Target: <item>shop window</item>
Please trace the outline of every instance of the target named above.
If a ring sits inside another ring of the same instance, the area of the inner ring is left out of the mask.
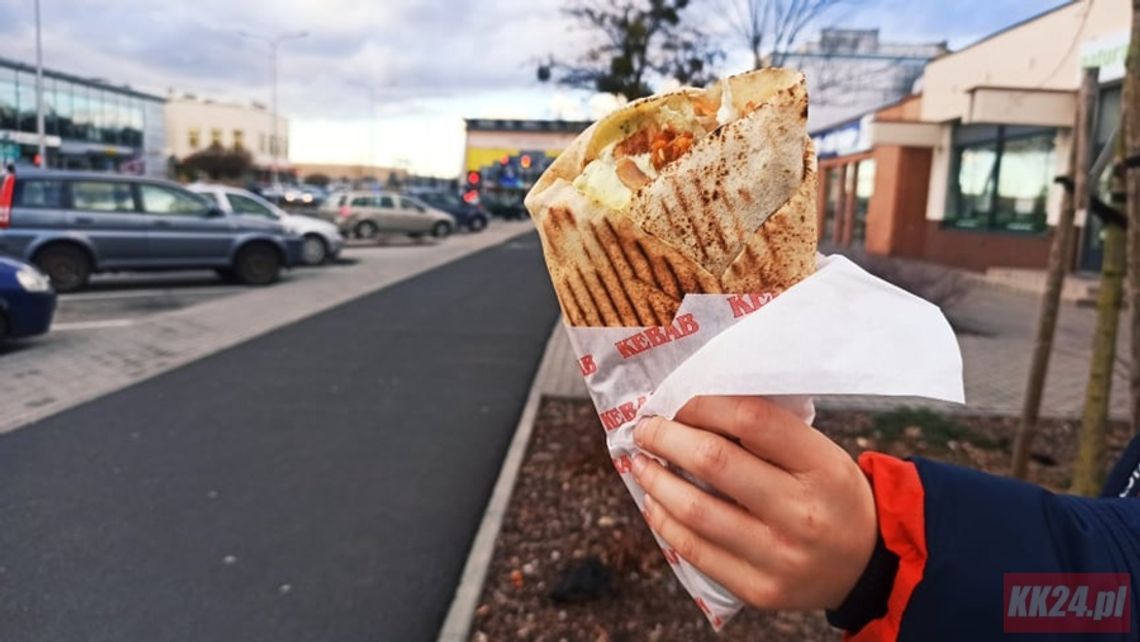
[[[223,140],[223,131],[219,128],[215,128],[211,130],[211,147],[222,147],[223,145],[222,138]]]
[[[855,193],[855,210],[853,215],[851,239],[854,244],[861,245],[865,239],[866,223],[870,200],[874,190],[876,164],[874,159],[865,159],[858,162],[855,172],[855,183],[852,187]]]
[[[0,130],[18,130],[18,105],[15,73],[8,69],[0,68]]]
[[[195,127],[188,130],[188,144],[191,149],[199,149],[201,142],[201,134],[200,129]]]
[[[244,149],[244,133],[241,129],[236,129],[232,131],[233,139],[233,147],[236,149]]]
[[[958,228],[1033,233],[1042,232],[1046,226],[1046,202],[1053,176],[1055,129],[1006,126],[975,125],[956,128],[946,225]]]

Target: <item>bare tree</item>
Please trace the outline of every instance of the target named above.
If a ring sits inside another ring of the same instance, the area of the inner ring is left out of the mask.
[[[556,59],[552,56],[538,64],[537,75],[540,81],[556,80],[560,84],[620,95],[630,100],[653,94],[652,79],[673,78],[684,84],[702,86],[715,80],[714,66],[723,56],[723,52],[696,27],[684,24],[685,10],[690,5],[690,0],[573,0],[562,10],[565,15],[598,38],[598,43],[571,60]]]
[[[733,31],[743,39],[753,56],[754,69],[761,69],[767,61],[772,66],[780,66],[805,27],[842,2],[844,0],[723,0],[726,17]],[[770,59],[766,61],[765,53],[771,53]]]

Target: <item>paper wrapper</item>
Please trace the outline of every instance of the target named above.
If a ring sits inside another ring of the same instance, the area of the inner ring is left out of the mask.
[[[618,327],[565,327],[606,433],[614,464],[639,507],[643,508],[644,493],[631,476],[632,457],[639,452],[631,432],[640,418],[656,415],[672,418],[692,397],[706,395],[751,395],[771,397],[810,423],[814,417],[813,396],[836,394],[914,396],[962,403],[964,399],[961,358],[956,338],[939,308],[867,273],[845,257],[819,257],[816,272],[778,296],[687,294],[671,326],[642,328]],[[682,559],[657,538],[677,576],[717,631],[741,608],[743,602]]]

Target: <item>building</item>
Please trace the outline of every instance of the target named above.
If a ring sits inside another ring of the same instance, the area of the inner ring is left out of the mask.
[[[1121,78],[1131,16],[1129,0],[1090,0],[1065,4],[930,62],[924,70],[921,93],[832,126],[812,131],[821,155],[820,225],[823,238],[838,245],[861,246],[873,254],[913,257],[974,270],[997,268],[1042,268],[1047,264],[1053,227],[1059,217],[1062,194],[1053,177],[1067,173],[1081,64],[1104,65],[1094,142],[1099,152],[1119,118]],[[1097,220],[1078,215],[1079,239],[1074,269],[1097,270],[1100,263],[1100,235]]]
[[[166,167],[163,151],[165,136],[163,98],[97,79],[87,79],[45,68],[43,75],[43,90],[47,159],[47,167],[112,171],[127,171],[155,176],[164,175]],[[0,158],[7,162],[35,162],[38,146],[35,66],[0,58]]]
[[[186,94],[180,97],[170,97],[165,106],[167,154],[179,161],[195,153],[216,145],[226,149],[242,149],[250,153],[254,167],[266,174],[272,171],[275,162],[280,173],[291,173],[292,167],[288,160],[289,152],[289,124],[287,118],[277,115],[275,135],[273,114],[263,106],[255,103],[245,104],[218,102]]]
[[[821,30],[819,40],[802,44],[795,52],[785,53],[781,65],[802,70],[807,77],[811,107],[808,126],[813,129],[831,126],[878,107],[895,101],[911,93],[927,62],[948,52],[946,42],[913,44],[881,42],[878,29],[845,29],[831,28]]]
[[[393,174],[400,183],[407,177],[408,172],[403,169],[362,164],[293,163],[293,168],[297,176],[303,180],[307,177],[315,175],[327,176],[333,182],[357,183],[363,181],[374,180],[382,184],[390,183]]]
[[[468,187],[482,190],[482,194],[497,193],[501,196],[520,200],[546,168],[591,122],[584,121],[467,119],[463,171]]]

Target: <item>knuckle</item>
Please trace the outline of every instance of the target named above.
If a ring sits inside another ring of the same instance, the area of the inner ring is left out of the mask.
[[[693,472],[701,476],[710,476],[722,472],[728,464],[729,454],[726,441],[718,437],[708,435],[698,443],[694,452]]]
[[[736,417],[739,425],[754,433],[765,430],[771,422],[772,414],[770,402],[764,400],[752,398],[741,399],[737,407]]]
[[[679,557],[691,564],[699,568],[702,564],[703,558],[699,543],[692,537],[686,535],[679,538],[674,547]]]
[[[695,493],[690,493],[682,502],[678,515],[678,519],[684,523],[689,524],[698,524],[702,522],[706,513],[705,505],[700,496]]]

